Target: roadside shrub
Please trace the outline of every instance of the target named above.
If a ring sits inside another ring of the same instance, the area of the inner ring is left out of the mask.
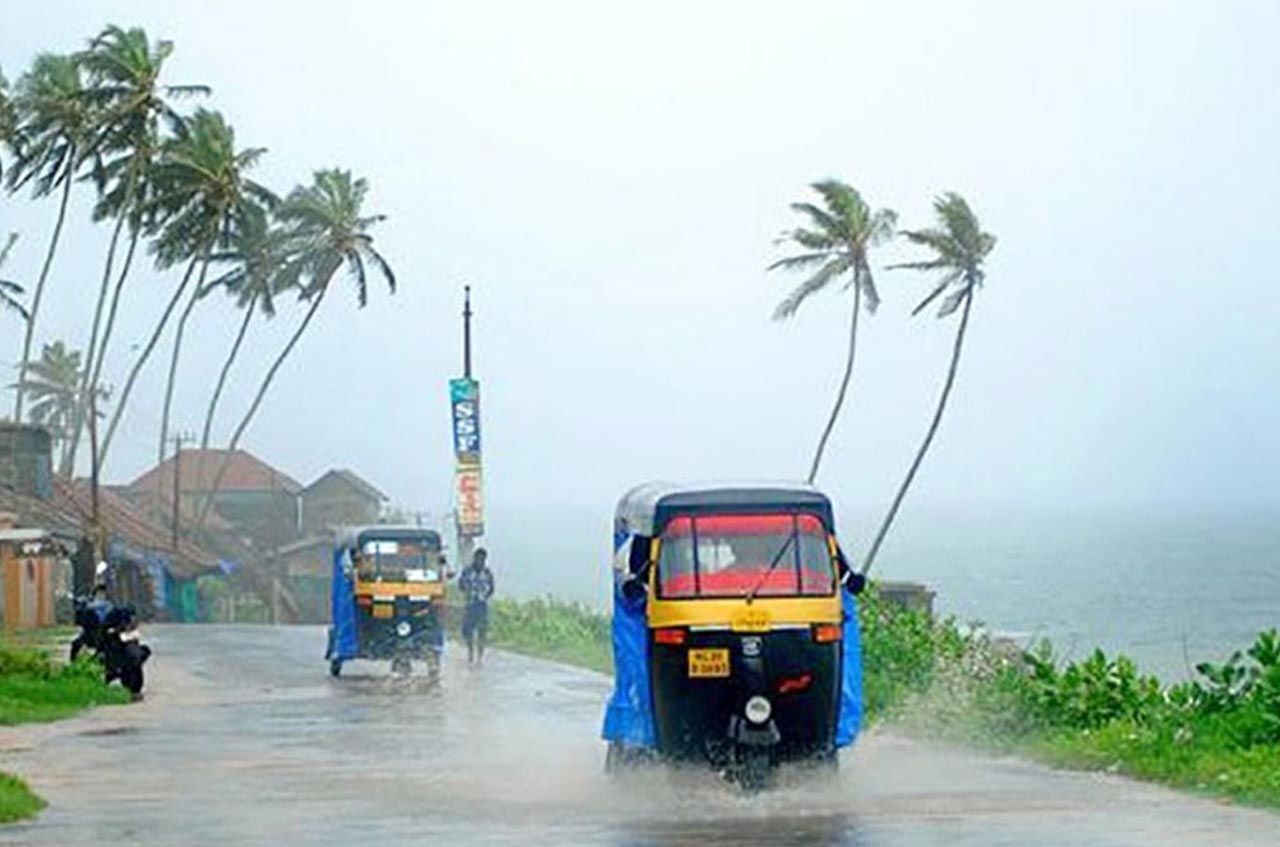
[[[1164,702],[1159,682],[1154,676],[1140,674],[1132,660],[1124,656],[1108,657],[1098,648],[1083,662],[1068,662],[1059,669],[1047,641],[1024,654],[1027,704],[1043,724],[1066,726],[1079,729],[1096,729],[1117,720],[1128,720],[1140,725],[1150,722]]]

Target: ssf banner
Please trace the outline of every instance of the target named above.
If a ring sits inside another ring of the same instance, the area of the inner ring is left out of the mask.
[[[481,449],[479,407],[479,385],[475,380],[464,378],[450,380],[454,450],[459,464],[479,464]]]
[[[450,381],[454,447],[457,463],[455,477],[455,498],[459,534],[470,537],[481,536],[484,530],[483,488],[479,410],[479,385],[474,379],[461,378]]]

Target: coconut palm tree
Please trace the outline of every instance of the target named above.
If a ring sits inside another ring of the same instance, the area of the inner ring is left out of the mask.
[[[0,150],[12,146],[15,142],[14,132],[16,125],[16,114],[9,90],[9,84],[1,68],[0,70]],[[0,159],[0,177],[4,177],[3,159]]]
[[[368,183],[345,170],[329,169],[316,172],[311,185],[294,189],[279,207],[278,218],[291,229],[297,252],[281,267],[278,285],[298,288],[301,300],[310,302],[304,317],[267,371],[250,405],[234,431],[210,488],[211,493],[217,491],[233,454],[279,370],[306,331],[341,270],[354,284],[358,307],[367,305],[369,265],[384,279],[393,294],[396,287],[396,277],[391,267],[373,246],[372,227],[385,219],[385,215],[365,215],[363,208],[368,189]],[[212,503],[211,495],[205,499],[198,521],[202,523]]]
[[[253,201],[275,205],[276,197],[244,174],[265,154],[265,148],[236,149],[233,129],[218,112],[200,109],[191,118],[184,132],[167,147],[156,169],[157,196],[169,219],[157,240],[157,249],[162,255],[167,249],[184,258],[199,255],[201,260],[200,276],[177,323],[162,410],[158,462],[164,461],[174,388],[186,325],[195,306],[210,290],[205,283],[213,251],[228,244],[239,219],[246,214],[245,205]]]
[[[87,96],[79,62],[73,56],[42,54],[18,81],[13,99],[17,122],[14,132],[17,138],[16,154],[7,174],[7,185],[12,192],[31,184],[34,196],[43,197],[61,188],[60,203],[44,261],[34,289],[23,344],[14,409],[15,420],[21,420],[26,369],[45,288],[61,236],[73,180],[90,153],[98,118]]]
[[[182,121],[171,104],[174,99],[210,93],[206,85],[163,85],[160,80],[164,64],[173,51],[173,43],[162,39],[153,43],[142,28],[123,29],[113,25],[106,27],[78,57],[87,74],[90,98],[101,113],[97,161],[93,176],[98,185],[99,197],[93,213],[94,221],[116,219],[109,242],[92,323],[86,365],[83,371],[81,393],[87,395],[99,382],[121,295],[144,227],[143,212],[150,202],[148,177],[160,146],[161,125],[178,126]],[[110,308],[102,324],[119,241],[126,222],[129,226],[129,239],[125,257],[110,295]],[[76,426],[64,462],[73,465],[82,427]]]
[[[290,265],[298,241],[293,232],[275,224],[266,208],[253,202],[245,207],[228,248],[210,257],[213,264],[229,264],[230,268],[207,285],[208,289],[222,288],[237,299],[237,305],[244,313],[237,334],[221,369],[208,405],[201,436],[201,452],[209,448],[214,418],[230,371],[240,351],[254,316],[260,311],[263,317],[269,319],[275,315],[275,296],[280,293],[281,269]]]
[[[8,279],[0,278],[0,309],[16,312],[25,321],[29,320],[28,313],[18,298],[25,293],[24,288],[16,282]],[[4,265],[12,248],[19,236],[15,233],[11,233],[7,238],[4,246],[0,250],[0,269]]]
[[[81,371],[81,352],[67,349],[62,340],[43,345],[41,357],[30,363],[27,371],[25,388],[30,398],[29,420],[48,429],[55,442],[64,441],[78,417],[78,382]]]
[[[807,279],[794,289],[775,309],[774,318],[778,320],[792,317],[810,296],[829,287],[838,280],[844,280],[843,290],[853,289],[848,351],[843,375],[833,408],[817,445],[808,476],[810,484],[815,479],[828,441],[843,406],[854,367],[859,316],[864,300],[868,314],[874,313],[880,301],[868,260],[868,250],[893,238],[897,215],[891,209],[871,209],[857,190],[839,180],[829,179],[811,184],[822,200],[821,206],[806,202],[790,204],[792,209],[804,217],[806,225],[785,232],[780,241],[793,244],[805,252],[775,261],[767,268],[812,272]]]
[[[996,244],[996,237],[982,230],[978,220],[965,200],[957,193],[949,192],[934,200],[937,227],[904,232],[907,239],[933,251],[933,256],[924,260],[899,264],[891,267],[940,273],[941,277],[927,296],[915,308],[911,314],[917,315],[950,289],[937,312],[937,318],[945,318],[959,311],[960,315],[947,374],[930,425],[868,553],[862,571],[864,575],[869,571],[908,490],[937,432],[955,380],[975,293],[985,279],[984,262]]]
[[[178,324],[166,387],[161,433],[161,461],[167,434],[172,395],[186,324],[196,303],[210,291],[204,284],[210,258],[218,247],[227,243],[243,204],[252,201],[269,204],[276,202],[274,194],[244,175],[265,151],[261,147],[236,151],[234,133],[220,113],[199,108],[177,135],[166,144],[152,174],[154,198],[145,211],[151,220],[163,221],[152,247],[161,270],[186,262],[186,272],[130,372],[114,409],[100,453],[100,461],[104,461],[137,377],[156,346],[184,293],[190,292]],[[194,288],[189,286],[196,268],[201,270]]]

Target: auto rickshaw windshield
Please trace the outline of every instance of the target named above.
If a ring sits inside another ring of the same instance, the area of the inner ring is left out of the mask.
[[[669,522],[662,533],[658,569],[658,595],[664,599],[745,597],[830,596],[835,588],[834,569],[825,529],[817,516],[805,513],[776,514],[719,514],[676,517]]]
[[[357,572],[362,580],[375,580],[395,582],[436,581],[440,579],[439,552],[425,545],[414,541],[373,539],[364,541],[357,559]]]

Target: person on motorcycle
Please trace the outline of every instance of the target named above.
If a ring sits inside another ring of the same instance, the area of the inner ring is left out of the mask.
[[[109,614],[114,607],[108,596],[108,591],[105,582],[99,581],[94,586],[91,597],[88,602],[78,601],[75,621],[81,628],[80,632],[72,642],[70,652],[70,658],[73,663],[83,648],[88,647],[99,653],[102,648],[101,640],[103,627]]]

